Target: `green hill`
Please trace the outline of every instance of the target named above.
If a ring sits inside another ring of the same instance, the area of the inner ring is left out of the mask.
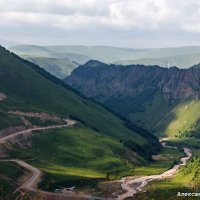
[[[16,145],[9,149],[10,155],[19,158],[25,159],[29,158],[29,162],[46,173],[42,187],[46,188],[48,184],[49,190],[62,185],[69,185],[76,182],[77,186],[87,182],[91,179],[105,179],[107,173],[120,176],[132,173],[133,165],[138,164],[149,158],[151,153],[155,153],[159,148],[158,142],[154,136],[132,124],[117,117],[102,106],[82,96],[58,79],[37,66],[29,62],[24,60],[0,47],[0,93],[6,95],[6,99],[0,101],[0,115],[1,129],[22,124],[21,118],[8,113],[8,111],[15,110],[19,110],[25,112],[43,112],[56,115],[61,118],[73,118],[79,122],[74,129],[61,129],[35,133],[32,138],[29,138],[31,144],[26,150]]]

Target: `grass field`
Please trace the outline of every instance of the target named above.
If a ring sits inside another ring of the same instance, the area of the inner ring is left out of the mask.
[[[108,173],[110,178],[120,177],[126,175],[131,175],[134,167],[134,162],[129,161],[126,149],[124,149],[123,145],[116,140],[84,127],[78,127],[71,129],[62,129],[35,133],[32,139],[32,146],[25,151],[19,147],[16,146],[11,155],[25,160],[28,159],[31,165],[33,165],[45,172],[44,182],[48,190],[49,186],[52,190],[52,185],[56,187],[58,186],[73,186],[74,183],[78,186],[82,186],[80,182],[91,180],[107,179]],[[34,160],[31,161],[32,157]]]
[[[151,163],[147,163],[146,166],[142,167],[136,168],[134,172],[134,175],[138,176],[151,175],[160,174],[172,167],[175,164],[173,163],[177,163],[181,160],[179,159],[184,156],[184,152],[182,150],[176,149],[163,148],[159,155],[158,155],[155,157],[159,158]]]
[[[200,122],[199,124],[200,116],[200,112],[197,111],[200,110],[200,100],[190,100],[183,102],[174,102],[171,106],[161,94],[157,94],[152,101],[150,101],[144,105],[143,111],[141,112],[130,113],[127,117],[131,120],[138,123],[140,126],[144,127],[149,130],[154,130],[155,134],[160,137],[164,136],[171,137],[184,137],[192,133],[199,138],[197,130],[200,130]]]
[[[132,121],[135,122],[144,128],[151,131],[157,127],[161,118],[162,120],[170,111],[175,105],[169,105],[169,102],[165,99],[163,95],[159,93],[156,93],[153,99],[149,99],[146,103],[146,98],[144,99],[138,99],[138,106],[141,106],[141,101],[144,101],[143,108],[143,109],[137,112],[129,112],[128,118]],[[158,136],[160,133],[160,129],[158,129],[157,134]]]

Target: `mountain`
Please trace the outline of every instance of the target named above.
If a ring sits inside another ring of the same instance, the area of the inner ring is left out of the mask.
[[[56,58],[67,58],[72,61],[74,61],[80,63],[84,63],[90,59],[89,57],[85,55],[75,51],[68,51],[64,48],[63,50],[62,47],[63,46],[54,46],[56,47],[46,46],[28,45],[18,45],[16,46],[10,47],[9,50],[20,56],[24,58],[32,57],[37,58],[37,57]]]
[[[169,68],[163,68],[156,66],[131,65],[127,66],[115,65],[110,65],[92,60],[74,70],[70,76],[66,77],[65,82],[86,96],[98,101],[105,105],[109,109],[142,127],[159,135],[177,136],[194,135],[199,138],[198,130],[200,129],[200,115],[199,111],[200,107],[200,70],[198,67],[194,67],[187,69],[179,69],[175,67]]]
[[[8,48],[9,47],[19,45],[17,43],[12,41],[1,39],[0,40],[0,45]]]
[[[190,54],[185,54],[174,56],[170,56],[154,58],[144,58],[132,60],[127,60],[116,62],[116,64],[128,65],[132,64],[136,64],[147,65],[147,66],[152,65],[156,65],[164,67],[169,67],[176,66],[180,68],[188,68],[200,62],[200,54],[198,53],[192,53]]]
[[[108,63],[121,64],[125,65],[130,64],[156,65],[167,67],[176,66],[180,68],[188,68],[196,64],[200,63],[200,47],[196,46],[165,48],[139,49],[122,48],[103,46],[72,46],[68,45],[62,46],[47,46],[25,45],[18,45],[9,48],[11,51],[24,58],[31,57],[40,57],[63,58],[67,58],[72,61],[82,64],[90,60],[98,60],[102,62]]]
[[[28,57],[26,59],[35,64],[41,67],[51,74],[61,79],[62,79],[67,76],[65,75],[70,75],[70,74],[73,70],[79,66],[79,64],[73,61],[71,61],[67,58],[56,58],[38,57]]]
[[[52,125],[60,127],[59,129],[31,131],[27,131],[27,136],[20,135],[5,144],[0,144],[0,157],[11,157],[27,161],[31,165],[41,170],[44,174],[40,187],[50,191],[62,186],[70,188],[74,184],[78,187],[89,184],[93,185],[100,181],[105,179],[108,173],[110,177],[120,177],[126,174],[132,174],[134,165],[139,165],[151,158],[151,154],[155,153],[160,149],[160,145],[155,137],[143,129],[129,122],[119,118],[101,105],[82,96],[57,78],[53,76],[34,64],[20,58],[1,47],[0,49],[0,139],[6,135],[11,135],[15,132],[36,127]],[[71,128],[64,128],[62,124],[67,117],[76,121],[76,125]],[[8,179],[1,179],[0,175],[0,182],[4,180],[5,188],[9,184]],[[2,170],[7,171],[5,165]],[[13,176],[10,173],[8,177]],[[9,167],[14,170],[13,166]]]
[[[84,63],[90,59],[86,56],[81,54],[64,52],[66,51],[61,52],[47,47],[43,47],[34,45],[16,45],[18,46],[10,47],[9,49],[21,57],[43,68],[50,73],[55,76],[61,79],[65,77],[70,74],[73,69],[74,69],[81,64],[78,63]]]

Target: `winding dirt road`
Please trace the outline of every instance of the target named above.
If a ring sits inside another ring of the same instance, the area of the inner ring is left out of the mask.
[[[32,172],[32,175],[20,188],[31,191],[35,191],[37,188],[38,183],[40,180],[42,173],[41,171],[25,162],[17,159],[5,159],[7,160],[2,160],[0,161],[9,162],[14,162],[28,170]],[[43,127],[39,127],[28,129],[14,133],[4,137],[0,138],[0,144],[4,143],[9,140],[14,138],[20,135],[24,135],[29,133],[33,131],[37,131],[44,130],[54,129],[66,127],[71,127],[76,124],[76,121],[71,120],[69,119],[65,119],[66,124],[64,125],[55,125]]]
[[[126,181],[126,177],[121,180],[123,181],[121,185],[123,189],[127,191],[127,192],[121,195],[119,195],[117,199],[120,200],[124,200],[125,198],[132,197],[137,193],[141,191],[149,182],[154,180],[158,180],[171,177],[178,171],[179,167],[185,165],[187,161],[191,158],[192,154],[190,149],[186,148],[183,148],[184,152],[186,155],[186,157],[181,158],[181,164],[174,165],[174,167],[168,170],[161,174],[157,175],[144,176],[139,178],[133,179],[135,180]],[[174,147],[168,146],[167,147],[166,142],[162,142],[162,145],[167,148],[176,148]]]
[[[14,162],[23,167],[29,171],[33,172],[32,173],[31,177],[23,183],[20,187],[20,189],[22,189],[30,191],[35,191],[37,190],[37,186],[39,182],[42,175],[42,172],[36,168],[23,161],[16,159],[7,159],[5,160],[0,160],[3,162]]]
[[[14,133],[4,137],[0,138],[0,143],[4,143],[10,139],[14,138],[19,135],[24,135],[29,133],[33,131],[37,131],[44,130],[54,129],[66,127],[70,127],[76,124],[76,122],[72,120],[66,119],[64,121],[68,124],[62,125],[55,125],[43,127],[39,127],[33,128],[28,129]]]

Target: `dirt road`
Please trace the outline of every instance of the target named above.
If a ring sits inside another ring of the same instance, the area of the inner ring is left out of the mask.
[[[76,122],[72,120],[67,119],[63,120],[67,123],[64,125],[55,125],[43,127],[39,127],[33,128],[28,129],[14,133],[4,137],[0,138],[0,143],[4,143],[10,139],[14,138],[19,135],[22,135],[27,134],[33,131],[37,131],[44,130],[54,129],[66,127],[70,127],[76,124]]]
[[[40,180],[42,173],[41,171],[25,162],[17,159],[8,159],[4,160],[1,160],[1,162],[14,162],[23,167],[29,171],[33,172],[32,173],[31,177],[23,183],[20,187],[22,189],[24,189],[30,191],[35,191],[37,190],[37,186]]]
[[[5,160],[0,160],[3,161],[14,162],[28,170],[32,172],[33,175],[19,188],[21,188],[32,191],[36,190],[37,188],[38,183],[40,180],[42,173],[41,171],[25,162],[17,159],[9,159]],[[20,131],[9,135],[4,137],[0,138],[0,144],[4,143],[9,140],[14,138],[19,135],[23,135],[29,133],[33,131],[37,131],[44,130],[54,129],[66,127],[71,127],[76,124],[76,121],[71,120],[69,119],[65,119],[66,124],[64,125],[55,125],[43,127],[39,127],[23,130],[25,131]]]

